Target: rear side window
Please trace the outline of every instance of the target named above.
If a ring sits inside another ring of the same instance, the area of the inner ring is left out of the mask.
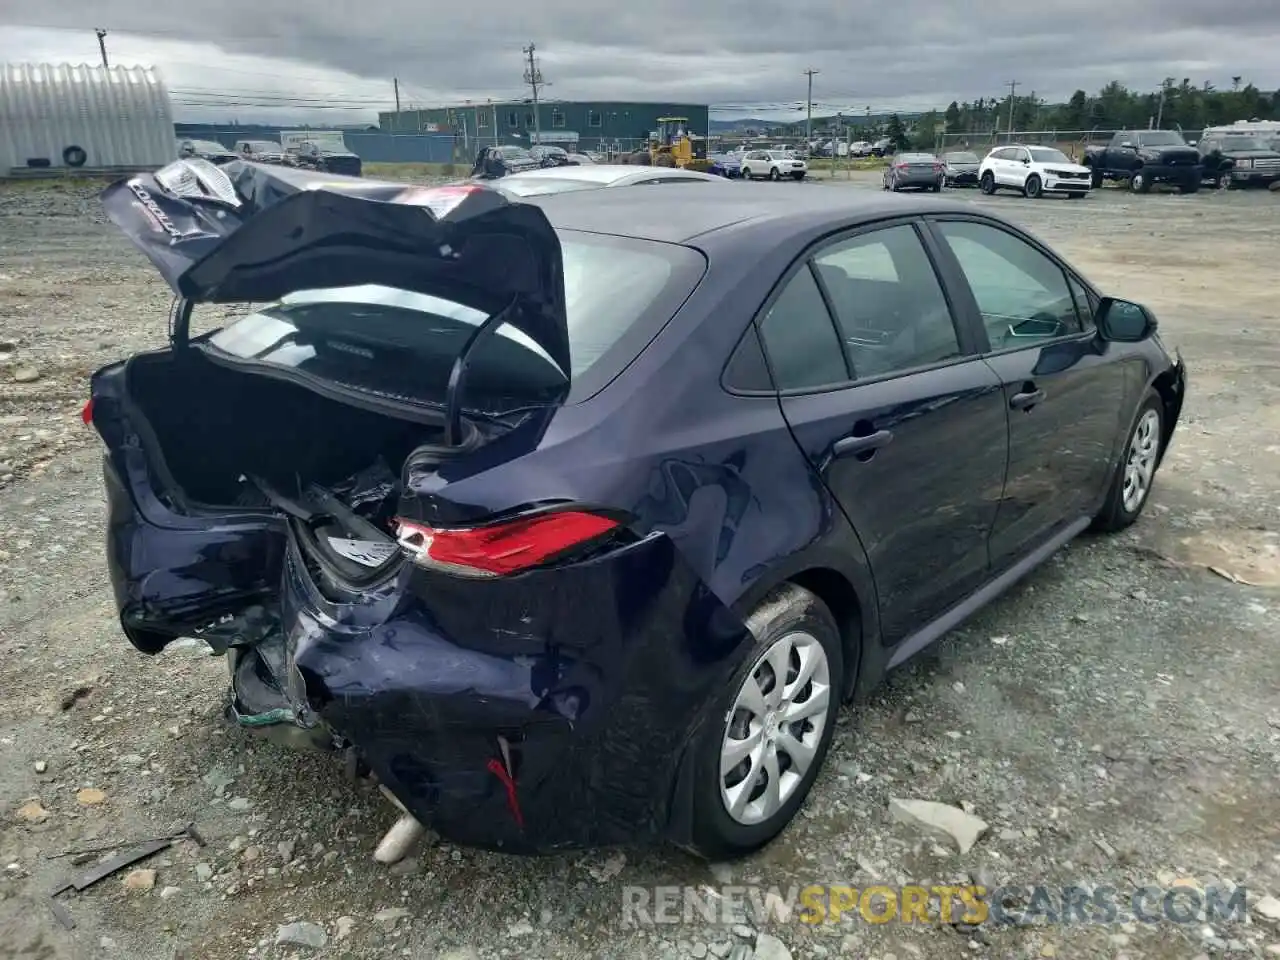
[[[809,268],[805,267],[795,274],[769,309],[760,324],[760,331],[778,390],[806,389],[846,381],[848,376],[836,330],[821,293]]]
[[[858,378],[877,377],[944,362],[963,355],[950,309],[937,276],[913,226],[899,225],[869,232],[823,249],[813,261],[832,303],[853,371]]]
[[[238,319],[212,335],[207,342],[220,353],[236,359],[292,369],[347,388],[405,402],[434,405],[443,399],[451,366],[475,327],[485,321],[486,313],[440,297],[382,286],[364,286],[299,291]],[[566,232],[561,234],[572,381],[594,392],[630,361],[682,304],[704,273],[705,261],[694,250],[674,245]],[[467,396],[479,409],[496,410],[555,399],[563,395],[565,378],[543,349],[515,327],[504,325],[477,347],[469,374]]]

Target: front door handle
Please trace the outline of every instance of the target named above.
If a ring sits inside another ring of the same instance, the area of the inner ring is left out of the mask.
[[[842,438],[834,443],[832,450],[834,457],[872,453],[890,442],[893,436],[892,432],[888,430],[879,430],[870,434],[861,436],[853,435]]]
[[[1009,402],[1012,409],[1028,410],[1044,400],[1046,395],[1044,390],[1035,388],[1030,384],[1024,384],[1022,390],[1011,397]]]

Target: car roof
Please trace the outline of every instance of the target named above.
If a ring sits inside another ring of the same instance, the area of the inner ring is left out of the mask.
[[[932,198],[916,198],[849,187],[827,186],[781,191],[762,190],[755,186],[726,182],[720,189],[704,191],[666,191],[659,189],[573,192],[525,198],[522,202],[540,206],[557,229],[599,233],[681,244],[728,227],[758,233],[764,243],[773,242],[780,230],[840,229],[895,216],[908,216],[931,212],[973,212],[969,205]]]
[[[542,168],[509,174],[508,178],[518,178],[522,180],[537,179],[574,180],[609,185],[631,178],[645,178],[657,175],[675,179],[708,180],[723,182],[723,178],[699,172],[675,168],[614,164],[595,164],[588,166],[569,166]]]

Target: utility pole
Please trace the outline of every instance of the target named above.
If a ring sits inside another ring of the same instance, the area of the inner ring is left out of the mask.
[[[1158,110],[1155,122],[1155,129],[1161,129],[1162,123],[1162,118],[1166,95],[1167,85],[1163,83],[1161,85]]]
[[[400,112],[401,106],[398,78],[393,78],[393,83],[395,102],[395,109],[397,116],[397,120]]]
[[[1016,95],[1016,90],[1019,83],[1016,79],[1007,82],[1010,89],[1010,97],[1008,117],[1008,134],[1011,135],[1013,131],[1014,113],[1014,106]]]
[[[527,64],[524,75],[525,82],[530,85],[532,93],[535,139],[535,143],[541,143],[540,128],[539,89],[544,83],[535,55],[536,48],[534,43],[531,43],[521,51],[527,56]]]
[[[109,67],[108,57],[105,42],[105,38],[108,32],[104,29],[98,28],[96,32],[101,54],[102,64],[104,68]]]
[[[806,106],[807,110],[806,121],[806,152],[809,148],[812,140],[812,110],[813,102],[812,98],[813,88],[813,77],[821,71],[810,68],[804,72],[808,79],[808,92]]]

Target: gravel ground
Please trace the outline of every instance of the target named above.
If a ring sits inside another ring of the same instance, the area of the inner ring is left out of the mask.
[[[1134,196],[1109,188],[1083,202],[957,195],[1028,225],[1111,291],[1150,304],[1191,365],[1190,397],[1146,517],[1123,536],[1078,540],[1020,587],[892,677],[872,698],[845,712],[827,768],[798,822],[762,854],[736,865],[705,865],[666,849],[604,851],[522,860],[426,842],[392,870],[372,862],[371,851],[396,814],[369,786],[349,783],[335,764],[249,739],[221,723],[225,667],[189,644],[149,660],[128,647],[114,620],[102,553],[103,505],[96,438],[77,420],[89,372],[116,357],[163,342],[168,297],[160,281],[102,218],[91,191],[72,185],[0,185],[0,956],[35,958],[278,958],[286,956],[450,958],[889,957],[895,958],[1280,956],[1280,929],[1260,897],[1280,894],[1280,341],[1274,287],[1280,196],[1268,193]],[[1063,886],[1246,883],[1254,910],[1250,923],[1064,925],[1038,921],[982,926],[772,922],[760,915],[731,925],[693,915],[675,926],[623,923],[623,887],[756,885],[785,894],[792,885],[969,881]],[[209,844],[180,843],[126,873],[64,898],[77,927],[69,932],[57,924],[45,896],[78,869],[63,853],[164,834],[195,820]],[[965,855],[888,815],[891,796],[964,804],[990,828]],[[845,183],[759,185],[759,189],[875,189],[876,173]]]

